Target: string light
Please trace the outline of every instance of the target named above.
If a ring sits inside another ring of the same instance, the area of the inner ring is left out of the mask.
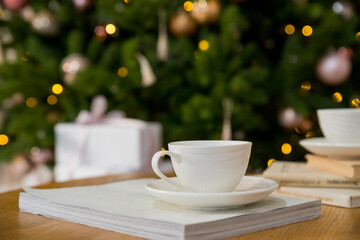
[[[301,128],[299,126],[295,126],[294,129],[298,134],[301,134],[302,132]]]
[[[267,163],[268,168],[275,160],[276,159],[269,159]]]
[[[360,41],[360,32],[357,32],[355,36],[355,39],[358,41]]]
[[[306,138],[310,138],[314,136],[314,133],[312,131],[308,131],[305,136]]]
[[[54,84],[52,87],[52,92],[55,94],[61,94],[63,92],[63,88],[61,84]]]
[[[185,11],[189,12],[193,10],[193,3],[190,1],[186,1],[183,6],[185,10]]]
[[[161,151],[165,151],[165,148],[161,148]],[[167,154],[164,154],[160,157],[163,157]]]
[[[57,102],[58,101],[56,96],[54,95],[50,95],[49,97],[48,95],[47,101],[49,105],[55,105]]]
[[[203,51],[205,51],[209,49],[210,45],[208,41],[206,40],[201,40],[199,43],[199,49]]]
[[[107,33],[111,35],[115,33],[116,32],[116,28],[114,24],[107,24],[105,28],[105,30]]]
[[[309,91],[311,88],[311,83],[308,81],[306,81],[301,84],[301,89],[305,91]]]
[[[295,27],[291,24],[289,24],[285,26],[285,33],[289,35],[290,35],[294,34],[295,30]]]
[[[342,94],[338,92],[335,92],[332,96],[333,101],[338,103],[342,102],[343,98]]]
[[[0,145],[6,145],[9,141],[9,139],[7,135],[3,134],[1,134],[0,137]]]
[[[28,61],[30,57],[31,53],[28,51],[27,51],[19,58],[23,61]]]
[[[351,102],[351,106],[356,108],[360,108],[360,100],[358,99],[353,99]]]
[[[302,29],[302,33],[304,36],[308,36],[312,35],[313,31],[312,27],[308,25],[304,26]]]
[[[199,56],[198,51],[195,51],[194,54],[195,59],[199,59]]]
[[[118,76],[123,78],[127,76],[128,75],[128,71],[126,67],[120,67],[117,72]]]
[[[288,143],[284,143],[281,148],[282,153],[285,154],[290,154],[292,150],[292,148],[290,144]]]
[[[56,112],[49,112],[46,117],[46,120],[51,123],[56,123],[54,122],[58,121],[59,117],[59,114]]]
[[[36,107],[37,105],[37,99],[33,97],[29,97],[28,99],[27,97],[26,103],[27,107],[32,108]]]

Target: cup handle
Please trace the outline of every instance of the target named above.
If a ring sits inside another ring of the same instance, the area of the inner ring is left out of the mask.
[[[155,153],[152,158],[152,167],[157,176],[164,180],[165,181],[182,189],[186,191],[195,192],[193,189],[178,182],[173,180],[173,179],[167,177],[159,168],[159,161],[163,155],[167,155],[171,157],[172,161],[181,162],[179,158],[176,153],[167,150],[163,150]]]

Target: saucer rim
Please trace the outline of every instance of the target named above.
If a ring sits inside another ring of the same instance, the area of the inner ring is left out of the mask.
[[[313,138],[308,138],[300,140],[299,143],[300,145],[309,146],[328,147],[348,148],[358,148],[360,147],[360,143],[358,144],[354,143],[350,143],[332,142],[328,141],[325,137],[315,137]]]
[[[151,192],[158,192],[158,193],[170,195],[175,196],[181,196],[202,197],[220,197],[235,196],[239,196],[251,194],[262,193],[268,191],[273,191],[279,187],[279,184],[275,181],[274,180],[261,177],[249,176],[245,176],[242,178],[251,179],[255,179],[265,181],[270,185],[268,186],[257,189],[248,190],[231,192],[226,192],[206,193],[190,192],[180,191],[162,190],[151,187],[150,185],[156,182],[164,181],[166,180],[161,179],[157,179],[151,182],[146,185],[146,189]],[[178,177],[172,177],[173,179],[175,178],[176,179]],[[242,183],[240,182],[238,186]]]

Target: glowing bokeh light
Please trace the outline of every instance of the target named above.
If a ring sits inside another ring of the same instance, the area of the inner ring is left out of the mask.
[[[355,36],[355,39],[358,41],[360,41],[360,32],[357,32]]]
[[[206,40],[201,40],[199,43],[199,49],[203,51],[205,51],[209,49],[210,45],[208,41]]]
[[[185,11],[189,12],[193,10],[193,3],[190,1],[186,1],[183,6]]]
[[[308,131],[306,134],[306,138],[310,138],[314,136],[314,133],[312,131]]]
[[[276,159],[269,159],[267,163],[268,168],[275,160]]]
[[[61,94],[63,92],[63,88],[61,84],[54,84],[52,87],[52,92],[55,94]]]
[[[9,141],[9,139],[7,135],[3,134],[1,134],[0,137],[0,145],[6,145]]]
[[[360,100],[358,99],[353,99],[351,102],[351,106],[356,108],[360,108]]]
[[[304,36],[308,36],[312,35],[313,31],[312,27],[308,25],[304,26],[302,29],[302,33]]]
[[[299,126],[295,126],[294,129],[298,134],[301,134],[302,132],[301,128]]]
[[[194,51],[194,55],[195,59],[199,59],[199,55],[198,51]]]
[[[309,91],[311,88],[311,83],[308,81],[306,81],[301,84],[301,89],[305,91]]]
[[[165,148],[161,148],[161,151],[165,151]],[[164,154],[160,157],[163,157],[167,154]]]
[[[127,76],[128,75],[128,71],[126,67],[120,67],[117,72],[118,76],[123,78]]]
[[[285,33],[289,35],[290,35],[294,34],[295,30],[295,27],[291,24],[289,24],[285,26]]]
[[[55,105],[57,102],[58,101],[56,96],[54,95],[50,95],[49,97],[48,95],[47,101],[49,105]]]
[[[116,32],[116,28],[114,24],[107,24],[105,28],[105,30],[107,33],[111,35],[115,33]]]
[[[27,97],[26,103],[27,107],[32,108],[36,107],[37,105],[37,99],[33,97],[29,97],[28,99]]]
[[[292,148],[290,144],[288,143],[284,143],[281,148],[282,153],[285,154],[290,154],[292,150]]]
[[[333,101],[338,103],[342,102],[343,98],[342,94],[338,92],[335,92],[332,96]]]

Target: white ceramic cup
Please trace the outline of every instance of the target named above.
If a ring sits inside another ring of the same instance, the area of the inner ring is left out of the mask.
[[[152,167],[155,173],[162,179],[187,191],[198,192],[231,192],[239,184],[247,169],[250,156],[252,143],[245,141],[228,141],[206,140],[198,141],[186,141],[172,142],[168,144],[169,150],[165,150],[155,153],[152,159]],[[177,182],[163,174],[159,168],[159,161],[164,154],[170,156],[173,168],[180,183]]]
[[[347,143],[360,144],[360,109],[354,108],[340,108],[338,109],[321,109],[317,110],[317,114],[321,131],[327,140],[331,142],[342,143]]]

